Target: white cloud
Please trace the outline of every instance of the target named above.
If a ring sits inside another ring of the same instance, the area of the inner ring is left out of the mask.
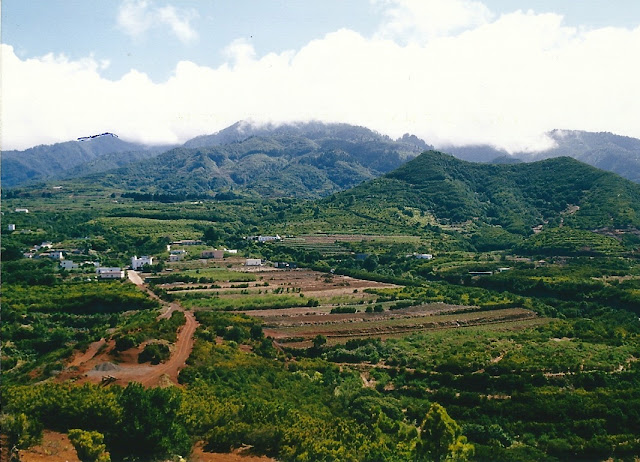
[[[167,6],[162,8],[157,8],[157,14],[160,22],[169,26],[178,39],[185,43],[191,42],[197,38],[197,34],[189,22],[196,17],[196,13],[193,10],[179,11],[173,6]]]
[[[197,13],[191,9],[178,9],[173,6],[169,5],[162,7],[154,6],[152,2],[147,0],[124,0],[120,6],[117,19],[117,24],[124,32],[133,37],[139,37],[143,35],[152,28],[156,28],[164,26],[168,26],[173,34],[183,43],[188,43],[197,39],[198,34],[191,25],[191,21],[197,17]]]
[[[100,76],[100,65],[92,57],[79,61],[50,55],[25,61],[17,57],[10,46],[2,45],[3,78],[2,135],[6,149],[67,140],[91,133],[111,131],[125,138],[148,143],[180,142],[203,133],[212,133],[244,118],[266,123],[305,120],[337,121],[363,125],[396,138],[409,131],[436,145],[486,143],[512,151],[542,149],[550,144],[544,133],[555,128],[606,131],[640,138],[637,109],[640,105],[640,26],[633,30],[614,28],[587,30],[565,27],[559,15],[519,11],[477,24],[469,21],[462,32],[448,32],[424,42],[402,41],[380,34],[370,39],[346,28],[324,36],[297,50],[258,56],[248,41],[234,41],[225,49],[226,63],[214,69],[187,61],[179,62],[171,79],[155,84],[143,73],[133,70],[118,80],[108,80]]]
[[[149,2],[144,0],[125,0],[121,5],[118,12],[117,23],[128,35],[135,37],[139,36],[146,32],[152,25],[152,15],[149,10]]]
[[[237,64],[250,61],[256,59],[256,52],[252,45],[244,38],[240,38],[233,41],[223,50],[223,54],[227,60]]]
[[[401,41],[420,43],[441,36],[487,23],[493,16],[489,9],[482,3],[472,0],[373,0],[373,3],[382,6],[385,19],[380,28],[379,35],[384,38],[389,38]]]

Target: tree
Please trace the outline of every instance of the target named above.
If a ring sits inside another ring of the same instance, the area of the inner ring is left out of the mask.
[[[465,461],[474,455],[474,448],[472,444],[467,443],[466,437],[462,435],[461,427],[452,419],[441,405],[433,403],[426,415],[425,419],[420,426],[420,431],[415,450],[416,452],[416,460],[442,462],[447,460],[456,461]]]
[[[32,419],[30,420],[23,412],[16,415],[3,415],[0,419],[0,424],[3,434],[7,435],[9,445],[17,449],[23,449],[33,445],[39,442],[42,436],[42,424]]]
[[[145,389],[138,383],[133,382],[123,389],[118,400],[123,409],[123,414],[118,430],[118,434],[113,436],[110,444],[111,452],[116,454],[119,461],[125,454],[146,459],[161,458],[173,455],[187,455],[191,450],[191,442],[184,424],[183,417],[180,412],[182,399],[182,391],[174,388],[159,388]]]
[[[374,254],[373,255],[369,255],[363,262],[363,268],[368,271],[372,272],[378,267],[379,261],[378,256]]]
[[[76,450],[79,459],[83,462],[109,462],[111,461],[109,453],[105,451],[107,445],[103,444],[104,436],[100,433],[96,431],[84,431],[80,429],[70,429],[68,435],[70,440]]]
[[[322,346],[326,344],[328,339],[324,336],[320,334],[318,334],[313,340],[313,348],[317,350],[320,350]]]

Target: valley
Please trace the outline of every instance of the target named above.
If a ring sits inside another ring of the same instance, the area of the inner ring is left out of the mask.
[[[347,188],[309,189],[314,194],[262,194],[260,189],[204,186],[200,197],[180,197],[170,189],[134,190],[122,172],[111,171],[93,182],[70,180],[2,190],[2,363],[3,433],[21,452],[76,429],[101,434],[112,460],[160,460],[179,455],[192,460],[215,460],[223,454],[291,460],[416,460],[421,441],[418,429],[429,412],[445,413],[459,435],[447,444],[475,460],[631,460],[640,454],[640,374],[640,186],[566,157],[527,164],[475,164],[429,150],[386,174]],[[197,160],[204,146],[181,150],[189,162]],[[147,263],[131,271],[134,256]],[[188,182],[180,194],[191,194]]]

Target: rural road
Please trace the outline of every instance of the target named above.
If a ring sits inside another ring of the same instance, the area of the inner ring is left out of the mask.
[[[159,299],[144,283],[139,274],[131,269],[128,273],[128,279],[163,305],[163,313],[158,316],[158,320],[169,318],[174,311],[182,311],[185,315],[186,322],[178,331],[176,340],[170,358],[165,362],[157,365],[137,364],[137,353],[133,353],[133,357],[117,364],[117,369],[97,369],[102,365],[114,362],[107,350],[101,351],[102,347],[108,344],[112,345],[114,341],[107,342],[104,338],[90,345],[86,351],[75,358],[68,366],[76,369],[75,374],[80,373],[85,375],[85,380],[99,383],[105,375],[113,376],[119,384],[138,382],[147,387],[158,386],[163,376],[168,377],[171,382],[178,385],[178,375],[181,369],[185,366],[194,345],[194,333],[199,324],[196,320],[192,311],[186,311],[178,302],[166,303]],[[128,352],[123,352],[125,358]]]
[[[133,283],[138,286],[144,287],[144,283],[142,279],[138,273],[136,271],[132,270],[128,270],[127,273],[129,280]]]
[[[147,386],[154,386],[164,374],[168,375],[172,382],[177,383],[179,371],[184,367],[188,358],[193,348],[194,342],[193,336],[198,325],[192,312],[188,311],[184,311],[186,319],[185,323],[179,331],[175,345],[175,349],[168,361],[152,367],[151,371],[139,380],[142,385]]]
[[[158,382],[161,376],[166,374],[173,382],[177,384],[177,380],[180,369],[184,366],[193,348],[194,342],[193,336],[198,325],[193,313],[189,311],[185,311],[181,305],[176,302],[172,302],[157,319],[168,319],[174,311],[180,311],[184,312],[186,320],[185,324],[181,327],[178,333],[174,351],[167,362],[151,367],[149,372],[139,379],[140,383],[145,386],[153,386]],[[141,289],[148,293],[153,298],[160,300],[146,285],[138,273],[133,270],[128,270],[128,279]]]

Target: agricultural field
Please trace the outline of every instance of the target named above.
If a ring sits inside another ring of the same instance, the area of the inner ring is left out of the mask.
[[[187,454],[196,441],[201,454],[226,453],[251,445],[251,454],[283,460],[412,460],[417,446],[417,429],[437,403],[474,448],[477,460],[547,460],[628,458],[639,452],[638,443],[640,330],[638,319],[640,269],[634,256],[609,243],[598,248],[598,254],[541,255],[494,249],[476,251],[468,235],[473,225],[442,227],[438,232],[429,216],[405,212],[407,226],[392,233],[392,216],[371,227],[348,224],[317,229],[313,203],[280,201],[152,203],[87,191],[82,195],[14,198],[2,208],[9,215],[18,203],[33,207],[33,213],[16,217],[21,231],[3,236],[3,309],[3,393],[9,404],[3,408],[14,439],[25,446],[36,443],[42,428],[64,436],[75,427],[100,432],[115,461],[125,457],[132,437],[164,457]],[[91,266],[63,272],[51,259],[22,259],[22,250],[45,241],[66,250],[68,259],[126,268],[133,254],[155,256],[154,264],[139,275],[130,271],[131,281],[98,282]],[[167,244],[176,239],[202,239],[203,245],[170,247],[185,250],[181,261],[168,261]],[[238,254],[220,259],[201,259],[200,252],[214,248],[238,249]],[[281,242],[259,243],[244,237],[277,233],[285,237]],[[311,221],[291,234],[291,220],[305,216]],[[338,206],[319,211],[319,217],[339,216]],[[144,421],[144,433],[127,424],[133,419]],[[246,258],[263,259],[263,266],[245,266]]]

